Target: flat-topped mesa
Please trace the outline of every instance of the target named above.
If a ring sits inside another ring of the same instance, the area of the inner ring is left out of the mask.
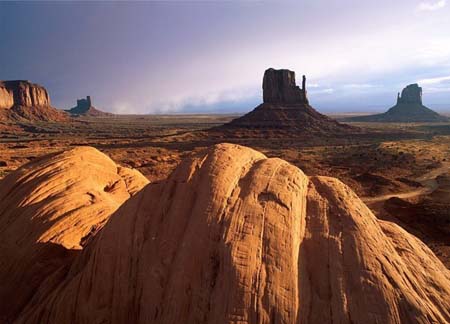
[[[417,84],[410,84],[402,90],[401,95],[399,94],[398,93],[397,104],[422,104],[422,88]]]
[[[12,81],[0,81],[0,108],[7,109],[13,108],[14,106],[33,107],[46,107],[50,106],[50,99],[47,90],[43,87],[25,80],[14,80]]]
[[[270,68],[265,71],[263,81],[263,99],[264,103],[281,104],[309,104],[306,89],[306,77],[303,75],[302,84],[302,88],[296,85],[295,76],[295,72],[285,69],[276,70],[272,68]]]

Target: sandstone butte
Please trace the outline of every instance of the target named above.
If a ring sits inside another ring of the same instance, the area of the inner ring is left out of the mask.
[[[8,176],[0,183],[2,268],[1,272],[2,292],[3,313],[9,311],[9,321],[17,323],[344,323],[450,323],[450,272],[422,242],[393,223],[378,220],[352,190],[338,180],[326,177],[308,177],[298,168],[280,159],[267,157],[251,149],[232,144],[218,144],[182,162],[167,180],[149,184],[139,191],[139,187],[145,183],[137,173],[124,179],[111,160],[93,149],[81,148],[33,162]],[[91,239],[83,240],[92,224],[105,224],[102,228],[91,233]],[[134,186],[134,196],[128,189],[133,178],[141,179]],[[54,246],[40,255],[40,246]],[[113,212],[130,195],[129,199]]]
[[[18,120],[33,121],[39,120],[44,121],[62,121],[67,120],[66,114],[52,107],[51,104],[49,95],[47,91],[43,86],[24,80],[14,80],[12,81],[0,81],[0,121],[14,121]]]
[[[310,105],[306,88],[306,77],[302,76],[302,88],[296,85],[295,72],[285,69],[277,70],[269,67],[264,73],[262,86],[263,94],[263,103],[248,113],[218,128],[220,130],[273,130],[286,131],[291,136],[299,134],[303,135],[318,134],[329,136],[361,132],[359,128],[341,123],[318,112]]]
[[[397,104],[384,113],[365,116],[360,116],[348,118],[349,121],[372,122],[449,122],[448,118],[439,114],[423,105],[422,94],[422,88],[417,84],[410,84],[403,89],[402,92],[397,94]]]
[[[113,116],[113,114],[101,111],[96,108],[92,105],[92,101],[91,96],[88,96],[84,99],[78,99],[77,101],[77,105],[74,107],[65,111],[67,112],[71,115],[76,117],[83,116],[100,117]]]

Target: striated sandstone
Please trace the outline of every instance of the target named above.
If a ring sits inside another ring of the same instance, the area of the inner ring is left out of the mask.
[[[13,121],[34,121],[38,120],[43,121],[63,121],[67,119],[66,115],[51,106],[49,94],[45,88],[37,84],[22,80],[16,80],[14,81],[0,81],[0,120]]]
[[[20,168],[3,179],[0,183],[0,279],[0,322],[7,322],[16,316],[19,310],[27,303],[37,287],[43,282],[51,286],[52,282],[45,281],[50,275],[63,276],[74,257],[104,224],[112,213],[125,201],[149,182],[136,170],[119,167],[109,158],[94,148],[86,147],[78,147],[65,152],[38,159]]]
[[[30,83],[29,81],[17,80],[13,81],[0,81],[0,108],[6,108],[8,109],[14,106],[23,106],[27,107],[36,106],[50,106],[50,99],[48,94],[45,88],[37,84]]]
[[[54,274],[44,281],[16,320],[17,323],[337,323],[450,323],[450,273],[425,245],[396,225],[378,220],[351,189],[336,179],[324,177],[308,177],[299,169],[280,159],[268,158],[253,150],[236,145],[219,144],[183,162],[166,181],[148,185],[124,203],[109,219],[106,225],[75,259],[65,277]],[[60,181],[54,177],[46,183],[49,188],[57,187]],[[28,229],[32,224],[22,224]]]

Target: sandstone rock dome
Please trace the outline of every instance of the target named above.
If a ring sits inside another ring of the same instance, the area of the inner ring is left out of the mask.
[[[23,80],[15,80],[13,81],[0,81],[0,120],[26,120],[33,121],[37,120],[46,121],[60,121],[68,119],[63,112],[59,111],[51,106],[49,94],[45,88],[39,85]]]
[[[352,190],[336,179],[324,177],[307,177],[302,171],[285,161],[267,157],[251,149],[232,144],[219,144],[184,161],[166,181],[149,184],[125,202],[108,220],[106,224],[73,259],[52,273],[29,292],[26,306],[22,306],[14,322],[20,323],[368,323],[450,323],[450,273],[423,243],[394,224],[378,220]],[[67,178],[58,173],[54,177],[44,176],[41,180],[48,189],[61,187],[61,179],[70,184],[79,176],[72,172]],[[13,173],[2,186],[20,190],[33,183],[11,181],[21,177]],[[102,191],[105,182],[93,174],[92,189],[83,186],[81,192]],[[21,233],[35,233],[35,225],[32,217],[21,223]],[[70,168],[77,168],[76,163],[105,160],[92,151],[93,156],[75,160]],[[28,167],[27,174],[41,175],[39,164]],[[52,199],[65,199],[65,193],[59,191]],[[22,203],[13,210],[20,219]],[[47,211],[53,206],[51,200],[42,204]],[[58,214],[61,221],[71,214]],[[2,228],[9,228],[8,221],[2,221]],[[26,193],[46,193],[33,189]],[[17,282],[20,278],[11,277],[10,281]],[[10,235],[12,241],[22,239]],[[112,169],[109,176],[117,177]],[[50,164],[54,157],[45,159]],[[33,236],[40,237],[43,230]],[[11,292],[10,297],[20,294]]]
[[[127,199],[142,188],[148,182],[145,177],[135,170],[119,167],[109,158],[92,147],[79,147],[59,154],[55,154],[33,161],[10,174],[0,181],[0,283],[0,322],[8,323],[28,301],[35,291],[48,277],[56,273],[62,275],[78,252],[104,224],[112,213]]]
[[[448,121],[448,118],[441,115],[423,105],[422,100],[422,88],[417,84],[410,84],[402,90],[402,92],[397,95],[397,103],[386,112],[381,114],[354,117],[349,119],[350,121],[373,122],[444,122]]]
[[[306,88],[306,77],[303,75],[302,84],[302,88],[296,85],[295,76],[295,72],[285,69],[277,70],[270,68],[265,71],[263,81],[263,103],[247,114],[224,125],[222,128],[227,129],[255,129],[286,130],[293,134],[296,133],[307,134],[311,133],[329,135],[354,132],[358,130],[357,128],[342,124],[316,111],[309,103]]]

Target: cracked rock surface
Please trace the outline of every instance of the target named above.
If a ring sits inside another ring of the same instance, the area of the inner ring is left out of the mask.
[[[14,319],[18,323],[363,323],[446,323],[450,321],[450,273],[423,243],[394,224],[378,220],[350,188],[334,178],[322,177],[307,177],[301,170],[281,159],[269,158],[251,149],[231,144],[218,144],[184,161],[166,181],[149,184],[125,201],[71,260],[52,273],[35,288]],[[91,189],[83,188],[83,192],[103,191],[113,200],[130,195],[120,184],[114,185],[118,170],[111,170],[114,181],[99,181],[106,176],[99,177]],[[47,178],[47,184],[51,189],[60,183],[59,179]],[[86,196],[84,206],[92,206],[96,198]],[[23,223],[28,232],[36,231],[31,225]],[[29,167],[29,172],[40,173],[37,167]],[[65,241],[63,232],[58,240]],[[75,181],[68,177],[66,183]]]

